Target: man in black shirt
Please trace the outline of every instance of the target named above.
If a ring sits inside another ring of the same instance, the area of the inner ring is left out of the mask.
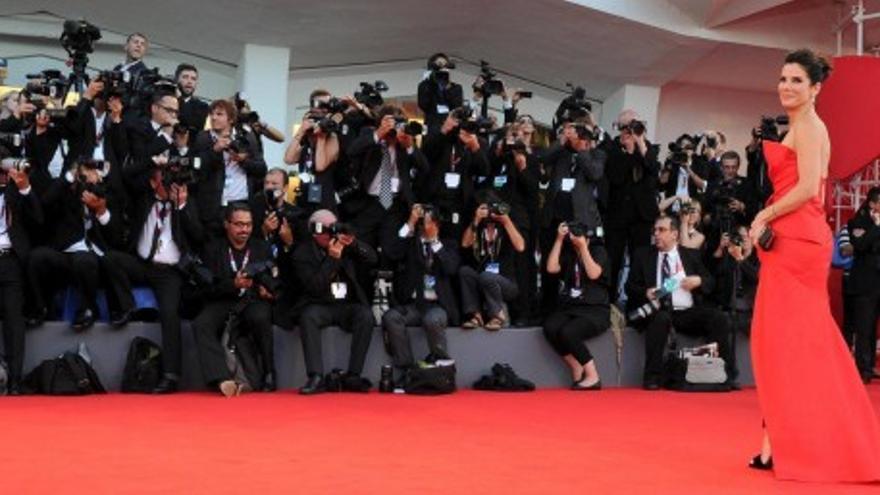
[[[427,66],[430,74],[418,84],[418,101],[419,107],[425,115],[425,121],[428,135],[439,133],[441,126],[451,111],[462,106],[464,99],[461,85],[451,81],[449,70],[456,67],[444,53],[438,53],[431,56],[428,61]]]
[[[274,368],[274,346],[271,315],[271,302],[275,299],[274,282],[278,272],[274,268],[269,247],[263,240],[252,237],[253,221],[248,205],[238,203],[226,207],[224,225],[226,236],[211,243],[205,248],[204,265],[215,274],[215,281],[207,290],[205,307],[193,322],[193,332],[199,352],[204,377],[207,384],[227,396],[238,395],[243,389],[243,383],[238,382],[227,364],[226,355],[221,339],[224,330],[229,330],[229,344],[234,345],[239,335],[248,332],[256,344],[262,365],[263,377],[258,377],[258,383],[248,383],[251,387],[266,391],[274,391],[276,386]],[[226,325],[231,318],[234,324]]]
[[[180,111],[179,116],[180,124],[186,128],[190,136],[194,136],[205,128],[205,123],[210,112],[208,103],[194,95],[198,85],[199,75],[197,68],[193,65],[189,64],[179,64],[175,72],[175,78],[178,86],[180,105]]]
[[[336,215],[327,210],[318,210],[310,216],[309,223],[313,238],[300,244],[293,253],[293,262],[296,273],[304,292],[304,308],[298,321],[302,337],[308,381],[299,391],[303,396],[325,392],[321,337],[321,329],[335,324],[353,335],[348,370],[343,386],[348,391],[367,391],[371,385],[361,377],[372,334],[374,320],[365,291],[358,282],[355,270],[356,264],[375,265],[378,259],[375,250],[367,244],[356,239],[349,226],[337,223]]]

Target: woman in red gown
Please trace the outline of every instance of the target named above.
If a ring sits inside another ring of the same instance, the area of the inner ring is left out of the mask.
[[[774,231],[775,239],[770,250],[758,250],[762,265],[752,324],[751,349],[758,395],[765,423],[763,448],[753,460],[750,466],[761,469],[773,469],[777,478],[803,481],[860,482],[880,480],[880,425],[851,356],[831,313],[827,286],[832,249],[832,236],[825,219],[823,184],[828,172],[830,144],[826,128],[814,109],[815,98],[830,72],[827,62],[806,49],[787,55],[778,85],[780,101],[790,119],[790,129],[782,143],[764,142],[764,150],[774,194],[753,222],[750,235],[755,243],[767,225]]]

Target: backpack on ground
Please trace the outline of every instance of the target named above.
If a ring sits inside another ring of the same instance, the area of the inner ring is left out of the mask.
[[[449,394],[456,391],[456,366],[453,364],[445,366],[435,365],[423,367],[415,367],[408,370],[405,383],[404,390],[407,394],[422,395],[436,395]]]
[[[125,393],[151,393],[158,384],[162,376],[162,361],[161,348],[154,342],[146,338],[138,336],[132,340],[128,352],[121,387],[121,391]]]
[[[92,366],[79,353],[69,351],[56,358],[45,360],[26,376],[23,383],[24,390],[29,393],[52,395],[83,395],[106,392]]]

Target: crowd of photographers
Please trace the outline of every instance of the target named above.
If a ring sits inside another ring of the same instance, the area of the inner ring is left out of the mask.
[[[284,154],[285,168],[264,162],[261,140],[285,141],[284,134],[263,122],[240,96],[208,103],[197,96],[198,68],[181,63],[172,80],[146,68],[147,37],[135,33],[128,38],[125,63],[89,79],[45,71],[5,105],[8,114],[0,122],[3,165],[0,174],[0,266],[5,345],[13,392],[22,376],[25,326],[37,326],[55,314],[54,295],[71,286],[80,298],[72,328],[85,332],[98,318],[97,290],[105,287],[112,326],[122,329],[137,312],[136,287],[153,288],[162,329],[162,377],[154,393],[175,392],[181,372],[180,318],[190,318],[207,384],[227,395],[240,394],[244,385],[229,364],[229,344],[243,335],[251,339],[261,374],[246,385],[268,391],[276,389],[272,325],[300,329],[308,379],[299,392],[310,395],[328,390],[321,349],[321,329],[335,325],[352,334],[349,366],[337,387],[364,392],[371,384],[362,375],[374,324],[381,324],[399,383],[413,367],[449,362],[445,328],[498,330],[507,325],[542,326],[549,342],[571,369],[574,390],[598,390],[602,383],[584,340],[608,330],[613,305],[625,299],[631,323],[647,333],[646,389],[661,386],[663,351],[670,328],[716,340],[731,383],[737,378],[729,340],[736,329],[747,330],[759,264],[744,232],[769,193],[760,151],[761,139],[777,138],[775,121],[764,119],[748,152],[748,177],[739,177],[740,155],[726,149],[722,133],[680,136],[661,164],[659,147],[647,141],[645,123],[631,110],[619,115],[614,138],[595,124],[583,90],[575,87],[556,112],[550,146],[539,145],[534,119],[517,111],[517,102],[532,95],[508,88],[485,64],[474,86],[474,101],[464,101],[462,87],[449,78],[454,64],[443,53],[432,56],[417,95],[425,126],[382,100],[383,83],[365,84],[352,97],[316,90],[310,95],[309,108]],[[407,326],[422,326],[429,341],[429,355],[418,361],[408,339]],[[77,105],[63,109],[59,99],[75,84],[83,91]],[[501,99],[504,122],[486,116],[490,98]]]

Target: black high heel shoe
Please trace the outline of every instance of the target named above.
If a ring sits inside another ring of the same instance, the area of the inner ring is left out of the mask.
[[[766,462],[762,460],[761,454],[758,454],[750,461],[749,466],[750,468],[758,470],[772,470],[773,466],[773,462],[772,455],[768,458]]]

